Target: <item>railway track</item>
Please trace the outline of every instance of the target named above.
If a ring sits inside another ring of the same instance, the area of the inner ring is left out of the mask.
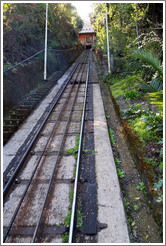
[[[84,168],[81,168],[81,179],[85,181],[85,159],[95,159],[91,154],[94,149],[94,144],[90,144],[89,139],[93,131],[92,122],[93,115],[92,106],[92,98],[89,93],[91,93],[92,85],[90,82],[91,51],[85,51],[76,64],[68,79],[65,81],[64,86],[43,115],[43,119],[38,125],[32,135],[28,138],[27,143],[24,147],[21,155],[16,158],[16,164],[14,170],[10,171],[6,174],[6,183],[4,183],[4,203],[3,228],[4,236],[3,241],[7,243],[55,243],[62,242],[63,234],[69,236],[68,242],[76,241],[78,231],[78,215],[77,211],[78,203],[78,196],[77,191],[83,189],[78,185],[79,179],[79,171],[81,162],[84,162]],[[87,213],[91,217],[81,218],[81,228],[89,228],[89,234],[96,234],[96,214],[90,215],[90,211],[92,208],[96,211],[95,205],[90,203]],[[93,168],[90,182],[95,184],[94,165]],[[71,150],[74,150],[77,155],[76,167],[74,167],[75,160]],[[89,193],[89,197],[93,192],[93,198],[96,200],[94,186]],[[87,198],[84,193],[83,198],[80,198],[84,204]],[[65,220],[71,213],[70,222],[65,222]],[[78,148],[74,147],[78,141]],[[75,169],[75,176],[73,176],[73,169]],[[85,188],[89,189],[86,183]],[[93,229],[90,227],[93,222]],[[82,148],[87,149],[83,152]]]

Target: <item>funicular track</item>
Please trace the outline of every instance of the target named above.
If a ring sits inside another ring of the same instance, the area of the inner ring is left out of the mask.
[[[4,184],[4,242],[18,243],[57,242],[58,235],[62,234],[69,229],[69,242],[72,242],[75,219],[75,211],[76,207],[79,165],[81,155],[81,151],[84,127],[86,103],[89,74],[89,59],[90,51],[85,51],[81,57],[61,90],[50,106],[43,115],[43,120],[36,128],[34,133],[28,139],[22,151],[23,154],[15,160],[17,164],[14,171],[6,173],[6,184]],[[74,187],[70,227],[66,229],[61,218],[66,213],[63,207],[68,208],[69,204],[68,200],[68,196],[73,180],[73,166],[67,168],[66,159],[68,156],[66,150],[75,146],[76,139],[79,133],[79,146]]]

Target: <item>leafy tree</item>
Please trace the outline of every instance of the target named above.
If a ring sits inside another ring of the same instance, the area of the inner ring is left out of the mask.
[[[46,4],[42,3],[17,3],[11,4],[5,3],[7,4],[3,4],[4,23],[4,61],[13,63],[20,60],[26,58],[44,47],[45,23],[45,16]],[[76,39],[77,41],[77,35],[79,31],[82,27],[83,23],[81,19],[77,13],[75,8],[72,4],[68,3],[48,3],[48,46],[51,47],[59,46],[62,47],[71,47]]]
[[[151,3],[107,3],[108,8],[107,13],[108,11],[109,35],[110,49],[110,53],[115,56],[119,56],[121,57],[126,55],[131,49],[131,42],[132,44],[132,48],[138,48],[138,40],[140,43],[140,35],[147,34],[153,30],[155,34],[154,28],[158,22],[162,22],[161,17],[157,17],[158,21],[152,25],[150,20],[151,16],[152,8]],[[91,16],[91,21],[97,34],[97,41],[96,45],[97,49],[101,51],[106,55],[106,31],[105,22],[106,18],[105,13],[105,4],[101,3],[95,3],[94,6],[94,12]],[[133,43],[136,38],[137,42]],[[156,7],[157,6],[159,7],[157,3]]]

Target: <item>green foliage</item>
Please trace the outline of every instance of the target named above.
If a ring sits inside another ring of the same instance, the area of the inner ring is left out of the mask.
[[[150,87],[153,88],[153,91],[157,91],[158,92],[162,90],[163,88],[163,87],[161,82],[162,81],[157,78],[153,78],[151,82],[150,83]]]
[[[131,226],[135,226],[135,222],[134,220],[131,224]]]
[[[163,195],[164,194],[160,193],[157,198],[157,202],[162,202],[163,200]]]
[[[141,33],[129,46],[130,48],[138,46],[138,41],[140,46],[139,49],[151,50],[150,51],[152,52],[159,55],[157,56],[160,58],[162,56],[162,52],[163,44],[162,39],[153,31],[149,31],[151,32]]]
[[[125,94],[124,95],[127,100],[139,98],[142,96],[141,92],[137,91],[139,90],[133,89],[135,90],[125,90]]]
[[[145,185],[143,181],[142,181],[138,184],[140,185],[137,185],[136,189],[141,191],[145,191]]]
[[[29,56],[33,54],[44,47],[45,23],[45,17],[46,3],[16,3],[14,4],[3,4],[4,10],[4,54],[6,61],[10,62],[14,65],[15,60],[22,60]],[[77,12],[75,7],[70,3],[48,3],[48,47],[54,47],[58,46],[65,47],[69,47],[73,46],[73,42],[77,41],[78,32],[83,27],[83,23]]]
[[[128,223],[131,224],[132,223],[132,219],[129,215],[127,218],[128,219]]]
[[[133,42],[136,38],[137,35],[136,30],[136,22],[138,27],[138,28],[147,26],[147,30],[151,31],[149,27],[153,22],[149,23],[149,4],[147,3],[144,4],[140,3],[107,3],[108,22],[109,28],[109,33],[110,51],[113,55],[122,57],[126,55],[126,54],[131,48],[130,43],[134,49],[138,46],[137,42]],[[107,49],[105,21],[106,21],[105,10],[105,3],[95,3],[94,6],[94,13],[91,14],[91,20],[94,28],[97,34],[97,39],[96,48],[106,54]],[[149,36],[149,41],[153,36],[153,40],[157,40],[156,36],[151,33],[151,36]],[[139,39],[140,45],[142,45],[141,40],[142,42],[141,36]],[[146,47],[149,48],[149,46]]]
[[[76,212],[77,214],[77,227],[81,227],[83,223],[83,216],[81,210],[81,206],[79,202],[78,203],[78,207]]]
[[[141,140],[147,142],[145,141],[152,140],[159,140],[162,135],[163,124],[161,116],[156,115],[155,113],[151,113],[151,115],[147,116],[142,116],[141,118],[137,118],[135,119],[131,122],[130,123],[134,128],[134,129],[140,137]]]
[[[163,171],[163,162],[164,161],[160,162],[159,167],[161,174]]]
[[[156,113],[152,111],[151,111],[147,108],[141,108],[141,105],[143,104],[136,104],[138,105],[134,105],[128,106],[128,108],[122,111],[123,119],[128,119],[129,124],[130,124],[139,136],[142,142],[145,142],[152,139],[154,140],[158,140],[161,139],[163,130],[163,118],[162,113]]]
[[[135,211],[139,210],[139,206],[136,204],[134,204],[133,207]]]
[[[69,226],[70,224],[71,213],[71,209],[70,209],[67,216],[65,218],[65,226]]]
[[[158,74],[154,75],[158,77],[153,78],[149,84],[143,84],[142,87],[145,91],[153,92],[157,91],[157,92],[162,90],[163,88],[163,68],[160,61],[156,55],[151,52],[143,50],[139,50],[134,52],[133,56],[140,59],[141,60],[145,63],[149,65],[151,70],[157,73]]]
[[[140,84],[142,81],[140,75],[128,75],[124,77],[126,78],[121,78],[117,76],[113,76],[111,80],[109,81],[113,84],[109,86],[111,87],[110,88],[114,97],[117,98],[121,95],[124,95],[124,91],[127,90],[138,90],[139,87],[140,89]]]
[[[76,143],[75,147],[74,147],[65,151],[68,153],[74,155],[74,156],[77,160],[78,146],[79,148],[79,141],[80,135],[78,134],[76,139]]]
[[[156,55],[151,52],[143,50],[138,50],[133,53],[134,58],[135,57],[138,58],[152,67],[152,69],[153,69],[158,72],[159,76],[161,79],[161,83],[162,85],[163,73],[163,69],[160,61]]]
[[[70,233],[66,232],[62,235],[62,239],[63,243],[68,243],[69,234]]]
[[[109,115],[105,115],[108,120],[110,117]]]
[[[91,155],[95,155],[97,152],[98,151],[87,149],[82,150],[85,152],[83,153],[90,153]]]
[[[133,105],[129,105],[126,109],[122,110],[121,111],[123,118],[124,119],[130,119],[139,117],[143,114],[146,114],[147,110],[146,108],[142,108],[140,107],[144,104],[140,103],[139,104]]]
[[[155,167],[159,165],[158,164],[154,159],[154,156],[153,158],[149,158],[145,159],[146,162],[151,165]]]
[[[76,171],[77,159],[77,155],[79,146],[79,142],[80,136],[78,133],[76,140],[76,144],[75,147],[74,147],[65,151],[68,153],[74,155],[75,159],[74,167],[73,172],[73,177],[75,177]]]
[[[119,168],[117,168],[117,171],[118,175],[121,179],[125,177],[125,172]]]
[[[65,226],[69,226],[70,225],[71,211],[73,198],[73,194],[74,190],[72,188],[69,192],[69,209],[68,207],[69,210],[67,216],[65,218],[64,222]]]
[[[109,134],[111,142],[111,144],[113,144],[114,146],[115,142],[115,138],[113,130],[110,128],[109,130]]]
[[[162,6],[159,4],[143,3],[107,3],[110,51],[114,58],[114,70],[105,78],[105,82],[110,83],[110,87],[113,95],[116,99],[119,95],[124,95],[124,89],[131,90],[139,88],[147,92],[161,91],[163,84],[162,80],[163,78],[162,58],[163,54],[162,49],[162,39],[156,31],[160,24],[155,21],[153,17],[153,13],[156,13],[156,18],[162,22],[162,14],[159,18],[158,12],[162,13]],[[96,33],[96,48],[103,57],[107,58],[107,48],[105,20],[106,20],[105,11],[105,3],[96,3],[94,6],[94,12],[91,16],[91,20]],[[127,85],[127,78],[129,76],[135,75],[135,81],[133,81],[133,85]],[[120,73],[119,78],[114,78],[112,74],[116,74],[117,68]],[[139,35],[136,31],[136,24],[139,30]],[[139,80],[139,85],[136,87],[137,80]],[[143,32],[144,27],[146,31]],[[139,47],[139,50],[135,50]]]
[[[163,179],[161,179],[156,183],[154,184],[153,189],[156,190],[160,190],[163,186]]]
[[[149,93],[146,95],[146,99],[159,110],[160,113],[162,113],[163,109],[163,91],[158,92]]]
[[[121,163],[121,162],[116,156],[115,159],[115,163],[116,165],[120,165]]]
[[[123,199],[125,207],[127,207],[131,204],[130,203],[128,199],[129,198],[124,197],[124,199]]]
[[[72,188],[69,193],[69,202],[70,202],[68,214],[65,218],[65,219],[64,223],[67,228],[70,225],[71,213],[73,198],[73,194],[74,190]],[[81,210],[81,205],[79,199],[78,197],[78,199],[76,212],[77,218],[77,226],[80,227],[81,227],[83,222],[83,218]],[[67,238],[68,240],[68,237],[64,235],[64,239]]]

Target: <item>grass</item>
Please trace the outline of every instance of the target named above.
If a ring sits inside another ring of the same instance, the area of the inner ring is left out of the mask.
[[[79,141],[80,135],[78,134],[76,139],[76,143],[75,147],[74,147],[65,151],[68,153],[74,155],[75,158],[77,158],[77,156],[79,145]]]
[[[81,210],[82,210],[80,202],[80,200],[78,197],[78,203],[76,212],[77,214],[77,227],[82,227],[83,221],[83,216]]]
[[[67,228],[70,224],[71,215],[71,211],[73,199],[73,194],[74,190],[72,188],[69,193],[69,202],[70,200],[69,210],[67,216],[65,218],[64,223]],[[77,227],[81,227],[83,222],[83,218],[81,210],[81,205],[79,199],[78,197],[78,199],[76,212],[77,216]]]
[[[75,159],[75,161],[73,171],[73,176],[75,177],[76,170],[77,156],[78,152],[79,144],[80,135],[78,133],[76,140],[76,144],[73,148],[66,150],[66,152],[72,155],[74,155]],[[64,223],[67,228],[70,224],[71,212],[73,197],[73,192],[74,192],[72,188],[69,193],[69,202],[70,202],[68,213],[64,220]],[[68,233],[67,231],[64,235],[63,233],[62,239],[63,243],[67,243],[68,241]]]
[[[75,177],[76,169],[77,160],[77,156],[78,152],[79,144],[80,135],[78,133],[76,140],[76,145],[72,148],[65,151],[68,153],[74,155],[75,159],[75,161],[73,171],[73,177]],[[70,204],[68,210],[69,208],[67,216],[65,218],[64,223],[67,228],[70,224],[71,215],[71,211],[73,199],[73,192],[74,192],[72,188],[69,193],[69,200]],[[80,227],[81,227],[83,222],[82,219],[81,207],[79,203],[78,202],[78,207],[76,211],[77,215],[77,226]],[[67,243],[68,241],[68,232],[67,232],[63,235],[62,239],[64,243]]]
[[[78,152],[79,144],[80,135],[78,134],[76,139],[76,143],[75,147],[74,147],[65,151],[68,153],[74,155],[75,159],[75,161],[73,171],[73,177],[75,177],[76,171],[77,157]]]
[[[65,232],[62,237],[62,242],[64,243],[68,243],[69,233],[67,232]]]
[[[109,129],[109,133],[111,144],[113,144],[114,146],[115,142],[115,138],[113,130],[111,128]]]
[[[86,153],[91,153],[89,154],[94,155],[98,152],[97,151],[88,149],[84,149],[83,152]]]

